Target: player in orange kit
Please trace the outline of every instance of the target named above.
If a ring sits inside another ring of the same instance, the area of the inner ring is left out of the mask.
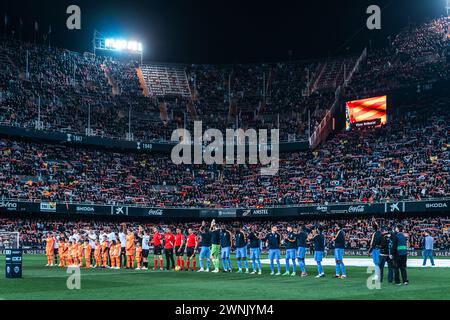
[[[139,242],[137,242],[136,247],[136,259],[137,265],[136,270],[141,270],[142,256],[142,247]]]
[[[99,241],[97,239],[95,242],[94,258],[95,262],[94,268],[100,267],[101,265],[101,248],[102,248]]]
[[[91,253],[92,249],[90,245],[89,241],[85,241],[84,244],[84,252],[86,268],[91,268]]]
[[[107,236],[103,237],[102,246],[101,252],[102,252],[103,265],[102,268],[107,268],[109,267],[107,263],[108,263],[109,247],[109,243],[106,238],[106,237]]]
[[[81,267],[83,266],[83,258],[84,246],[82,240],[80,239],[77,243],[77,250],[78,266]]]
[[[121,255],[122,247],[120,241],[117,241],[115,245],[115,267],[116,265],[115,269],[120,269],[121,267]]]
[[[59,251],[58,249],[59,259],[60,261],[58,266],[61,267],[65,267],[66,265],[66,256],[67,250],[66,243],[64,237],[60,237],[59,242]]]
[[[79,263],[78,258],[78,245],[75,239],[71,241],[70,252],[71,259],[72,261],[71,266],[78,266]]]
[[[47,262],[46,266],[53,266],[53,258],[54,252],[55,240],[52,233],[48,233],[46,240],[45,238],[46,244],[46,250]]]
[[[65,252],[65,262],[67,267],[71,266],[73,262],[72,260],[71,253],[71,249],[72,243],[70,239],[69,238],[66,242],[65,247],[66,251]]]
[[[116,269],[116,255],[117,257],[116,250],[116,242],[117,241],[113,240],[109,250],[110,261],[111,265],[111,269]]]
[[[135,252],[135,239],[134,234],[130,231],[132,230],[128,229],[126,239],[126,248],[127,264],[127,268],[134,268]]]

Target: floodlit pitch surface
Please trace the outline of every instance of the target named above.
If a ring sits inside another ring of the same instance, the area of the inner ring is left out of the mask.
[[[264,275],[232,274],[226,273],[212,274],[189,272],[90,269],[81,269],[81,289],[68,290],[66,283],[69,276],[65,269],[44,267],[47,259],[42,255],[24,255],[23,279],[5,279],[4,274],[4,256],[0,257],[2,272],[0,279],[0,299],[152,299],[174,299],[178,300],[203,299],[225,300],[242,299],[259,299],[276,300],[297,299],[301,300],[312,299],[450,299],[450,267],[424,268],[413,267],[408,270],[411,283],[407,286],[397,286],[384,282],[380,290],[369,290],[367,286],[368,273],[366,267],[350,266],[352,258],[348,258],[347,279],[334,279],[334,266],[325,266],[326,278],[315,279],[316,269],[315,265],[308,265],[307,270],[310,274],[308,278],[276,276],[269,276],[269,265],[263,264]],[[450,259],[440,259],[439,264],[450,265]],[[232,261],[235,268],[237,261]],[[285,269],[282,264],[282,273]]]

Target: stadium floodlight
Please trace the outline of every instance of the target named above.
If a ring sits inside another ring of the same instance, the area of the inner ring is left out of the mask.
[[[124,52],[131,54],[136,54],[141,56],[141,62],[142,64],[143,47],[142,43],[135,40],[128,40],[120,38],[107,38],[102,36],[98,31],[94,31],[93,47],[94,51],[94,56],[97,50]]]
[[[127,50],[133,52],[138,52],[142,51],[142,44],[139,42],[133,40],[129,41],[122,39],[106,38],[105,41],[105,47],[106,49],[122,51],[120,50]]]

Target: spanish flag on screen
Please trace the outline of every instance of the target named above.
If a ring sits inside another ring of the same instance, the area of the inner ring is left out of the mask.
[[[347,128],[349,128],[351,124],[360,122],[373,120],[380,119],[383,126],[387,121],[387,96],[379,96],[360,100],[350,101],[346,103],[347,115]]]

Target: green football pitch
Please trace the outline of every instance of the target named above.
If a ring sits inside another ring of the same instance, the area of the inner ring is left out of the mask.
[[[186,300],[195,299],[231,300],[252,299],[274,300],[307,299],[450,299],[450,268],[409,268],[410,286],[397,286],[386,283],[378,290],[369,290],[367,286],[367,267],[347,267],[348,279],[336,279],[332,277],[334,271],[334,267],[325,267],[326,278],[315,279],[316,270],[315,266],[307,266],[307,270],[310,274],[308,278],[276,276],[269,275],[269,265],[264,265],[263,275],[257,275],[220,273],[218,274],[206,273],[162,271],[113,270],[101,269],[81,269],[80,289],[69,290],[66,285],[69,276],[64,269],[53,267],[43,267],[47,259],[42,255],[24,255],[23,266],[23,279],[6,279],[3,274],[0,278],[0,299],[8,300],[14,299],[164,299]],[[4,256],[0,256],[0,266],[4,271]]]

